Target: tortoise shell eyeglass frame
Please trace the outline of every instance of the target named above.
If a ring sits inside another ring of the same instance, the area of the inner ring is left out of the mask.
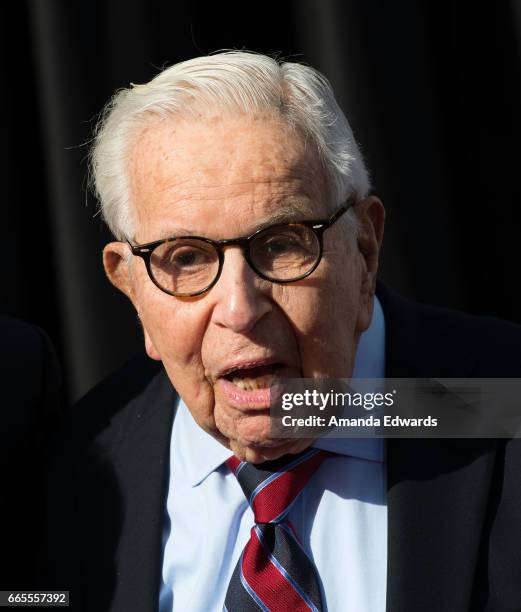
[[[150,279],[158,289],[175,297],[196,297],[208,292],[219,280],[224,263],[224,249],[231,246],[239,246],[250,268],[261,278],[277,284],[285,284],[295,282],[304,279],[314,272],[320,263],[323,253],[323,234],[356,203],[356,197],[351,197],[338,208],[326,219],[312,220],[277,224],[259,229],[248,236],[228,239],[214,240],[204,237],[192,235],[176,236],[141,244],[133,245],[130,241],[126,241],[130,248],[133,255],[142,258]],[[178,240],[196,240],[201,241],[213,247],[217,255],[219,264],[214,278],[211,283],[196,292],[186,293],[173,292],[161,286],[154,277],[151,264],[151,257],[154,250],[162,244]],[[282,279],[273,278],[258,270],[252,259],[250,251],[250,245],[260,234],[279,228],[290,227],[301,226],[311,229],[316,237],[319,248],[315,262],[306,272],[294,278],[288,279]]]

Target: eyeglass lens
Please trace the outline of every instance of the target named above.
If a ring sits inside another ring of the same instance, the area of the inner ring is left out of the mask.
[[[257,234],[251,241],[249,245],[250,262],[255,271],[267,278],[276,281],[289,281],[300,278],[312,269],[320,255],[320,243],[313,230],[305,226],[296,224],[269,228]],[[219,255],[217,249],[211,244],[202,240],[181,238],[162,243],[152,251],[150,260],[151,272],[157,284],[169,292],[183,294],[192,294],[203,290],[213,283],[219,272]]]

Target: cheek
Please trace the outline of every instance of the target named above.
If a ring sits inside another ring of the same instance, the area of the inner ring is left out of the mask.
[[[182,377],[191,379],[200,376],[201,366],[201,345],[205,327],[205,315],[194,304],[182,302],[171,296],[159,292],[156,288],[145,285],[145,288],[136,291],[136,304],[143,326],[160,357],[171,379],[175,377],[176,381],[172,380],[175,386],[179,386],[179,381]]]
[[[306,358],[325,363],[329,359],[340,360],[339,347],[345,347],[348,343],[352,330],[351,320],[349,314],[349,305],[344,302],[341,308],[338,300],[328,295],[320,295],[313,305],[312,315],[309,319],[309,326],[303,330],[301,343],[308,351]]]
[[[201,357],[201,347],[204,336],[206,316],[194,303],[185,303],[165,294],[164,298],[156,293],[151,293],[147,290],[142,295],[139,303],[141,307],[140,314],[143,325],[160,358],[173,386],[186,403],[196,422],[209,433],[215,433],[213,389],[204,376],[204,369]]]
[[[299,287],[293,286],[282,287],[277,297],[278,302],[284,310],[294,329],[298,347],[303,377],[325,378],[332,377],[338,378],[350,376],[356,348],[357,335],[356,331],[359,305],[354,298],[357,294],[356,290],[350,290],[350,283],[345,282],[349,271],[344,267],[345,275],[326,274],[321,277],[316,277],[306,285],[304,281]],[[356,284],[353,279],[353,289]]]

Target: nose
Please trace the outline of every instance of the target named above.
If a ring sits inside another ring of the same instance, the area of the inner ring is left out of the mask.
[[[213,322],[221,327],[225,327],[236,333],[249,333],[255,326],[271,309],[271,301],[261,287],[269,283],[259,278],[247,263],[240,249],[236,247],[226,248],[223,268],[219,280],[212,290],[215,303],[212,315]]]

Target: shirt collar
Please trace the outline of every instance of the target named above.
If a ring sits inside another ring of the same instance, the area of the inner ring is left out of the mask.
[[[189,441],[185,448],[188,455],[186,463],[188,478],[193,487],[200,484],[208,475],[220,467],[233,453],[223,445],[197,425],[183,399],[179,398],[178,409],[174,423],[177,430],[184,440]],[[380,302],[375,295],[373,314],[370,326],[361,336],[358,344],[352,378],[383,378],[385,374],[385,322]],[[326,435],[315,442],[314,447],[366,460],[383,462],[384,446],[382,439],[336,438]]]

